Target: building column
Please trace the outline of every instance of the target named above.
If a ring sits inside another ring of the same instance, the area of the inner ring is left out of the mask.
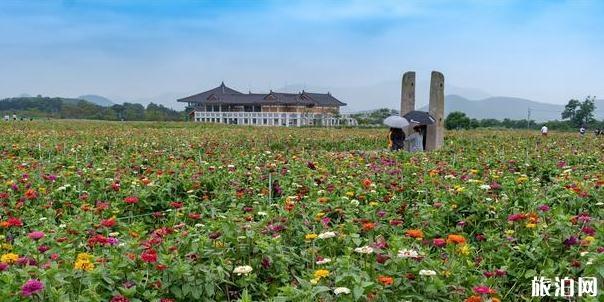
[[[432,71],[431,77],[429,107],[429,112],[434,118],[436,120],[434,124],[427,126],[426,145],[426,150],[436,150],[442,147],[444,143],[444,75],[437,71]]]
[[[400,115],[402,116],[407,113],[415,110],[415,72],[410,71],[405,73],[404,72],[402,79],[401,94]]]

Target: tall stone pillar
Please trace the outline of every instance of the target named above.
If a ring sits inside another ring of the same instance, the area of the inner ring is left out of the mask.
[[[401,96],[400,115],[402,116],[407,113],[411,111],[415,110],[415,72],[410,71],[403,74],[402,81],[401,92]]]
[[[443,146],[444,142],[444,78],[443,74],[437,71],[432,71],[431,76],[430,90],[429,107],[429,113],[436,119],[435,123],[427,126],[426,147],[427,150],[436,150]]]

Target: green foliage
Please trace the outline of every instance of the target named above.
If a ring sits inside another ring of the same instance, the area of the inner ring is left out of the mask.
[[[457,111],[450,113],[445,120],[445,127],[450,130],[453,129],[469,129],[471,128],[472,120],[468,117],[467,117],[465,113]]]
[[[370,112],[354,114],[351,117],[355,118],[360,125],[381,125],[384,119],[392,115],[398,115],[399,111],[391,109],[386,108],[382,108]]]
[[[0,115],[7,115],[17,114],[19,116],[38,118],[73,119],[117,120],[138,121],[148,120],[149,121],[183,121],[186,116],[185,112],[172,110],[161,105],[151,103],[145,108],[142,104],[128,103],[106,107],[97,105],[84,100],[63,98],[53,98],[38,96],[36,97],[29,97],[11,98],[0,100]]]
[[[581,102],[575,99],[571,99],[565,107],[565,109],[561,115],[562,119],[568,119],[574,127],[580,127],[585,124],[586,125],[591,124],[595,122],[594,116],[595,106],[595,97],[588,96],[583,102]]]

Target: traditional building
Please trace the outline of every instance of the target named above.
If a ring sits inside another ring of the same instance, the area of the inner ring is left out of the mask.
[[[280,93],[271,91],[267,94],[249,93],[242,93],[226,86],[222,82],[219,87],[194,95],[176,100],[187,104],[187,109],[192,121],[201,122],[247,125],[294,126],[323,126],[356,125],[357,123],[355,119],[339,114],[339,108],[347,105],[329,94],[311,93],[303,91],[299,93]]]

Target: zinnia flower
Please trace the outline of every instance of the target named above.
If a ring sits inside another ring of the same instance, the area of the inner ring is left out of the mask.
[[[403,249],[398,251],[398,257],[401,258],[417,258],[419,257],[419,253],[417,251],[409,249]]]
[[[234,269],[233,272],[234,273],[240,276],[249,274],[253,270],[251,266],[245,265],[247,266],[239,266]]]
[[[28,297],[32,295],[42,291],[44,289],[44,285],[40,280],[34,279],[29,279],[21,288],[21,294],[26,297]]]
[[[38,231],[34,231],[30,233],[29,232],[28,237],[33,240],[38,240],[44,237],[45,236],[44,232]]]
[[[354,249],[355,252],[363,254],[369,254],[373,253],[373,248],[368,246],[362,246],[364,247],[359,247]]]
[[[431,270],[420,270],[419,275],[426,276],[435,276],[437,273],[435,271]]]
[[[334,289],[334,293],[335,295],[346,294],[350,294],[351,292],[351,290],[345,287],[338,287]]]
[[[134,196],[129,196],[125,198],[124,197],[124,202],[128,204],[134,204],[139,202],[139,198]]]
[[[327,270],[323,269],[319,269],[314,272],[314,275],[315,279],[319,279],[324,278],[329,276],[330,272]]]
[[[447,243],[458,244],[463,244],[465,243],[465,239],[463,236],[454,234],[450,234],[452,235],[448,235],[447,239]]]
[[[408,236],[413,238],[420,239],[424,237],[423,232],[421,230],[415,229],[410,229],[412,230],[408,230],[404,233]]]
[[[143,261],[149,263],[153,263],[157,262],[157,253],[156,251],[152,249],[148,249],[148,250],[143,251],[140,256]]]
[[[325,232],[318,235],[318,238],[321,239],[326,239],[336,237],[336,233],[332,231],[328,231],[330,232]]]
[[[386,286],[389,286],[393,284],[393,278],[389,276],[380,275],[379,277],[378,275],[378,281],[382,284]]]
[[[487,286],[481,285],[473,288],[474,293],[479,294],[491,294],[495,293],[495,290],[492,289]]]

